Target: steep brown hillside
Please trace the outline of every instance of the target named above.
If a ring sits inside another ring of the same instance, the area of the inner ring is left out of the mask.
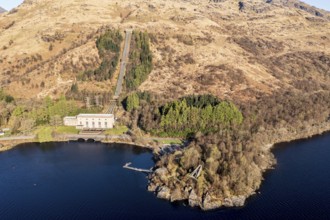
[[[156,0],[117,1],[101,0],[25,0],[23,4],[9,13],[0,15],[0,84],[9,93],[19,98],[41,98],[48,95],[56,96],[68,90],[78,75],[89,68],[98,66],[100,62],[95,43],[98,30],[102,27],[107,26],[124,30],[131,27],[150,32],[154,67],[148,79],[141,85],[139,89],[160,93],[167,97],[180,96],[193,93],[211,93],[223,98],[242,100],[254,99],[264,94],[269,94],[275,91],[288,89],[313,91],[330,89],[330,13],[293,0],[212,0],[170,0],[166,1]],[[108,81],[105,82],[78,82],[80,88],[95,91],[107,91],[113,83]]]

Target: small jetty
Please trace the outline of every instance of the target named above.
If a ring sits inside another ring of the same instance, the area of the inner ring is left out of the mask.
[[[122,167],[124,168],[136,171],[139,172],[150,173],[154,172],[152,170],[152,168],[148,169],[144,169],[132,167],[130,166],[131,164],[131,162],[127,163]]]

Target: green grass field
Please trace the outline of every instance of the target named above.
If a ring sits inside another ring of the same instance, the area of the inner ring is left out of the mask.
[[[64,126],[61,126],[54,128],[54,132],[60,134],[77,134],[79,133],[79,129],[78,131],[75,127]]]
[[[52,133],[53,131],[52,127],[46,126],[42,127],[39,127],[35,132],[37,136],[38,141],[42,143],[43,142],[49,142],[53,141]]]
[[[78,134],[79,132],[75,127],[61,126],[57,127],[47,126],[40,126],[42,127],[38,127],[35,131],[35,133],[39,142],[49,142],[53,141],[52,133],[63,134]]]
[[[104,133],[104,134],[109,135],[121,135],[125,133],[129,130],[128,127],[124,126],[117,126],[112,129],[106,130]]]

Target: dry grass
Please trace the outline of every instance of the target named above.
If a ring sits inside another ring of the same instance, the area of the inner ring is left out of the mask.
[[[131,27],[148,31],[152,36],[152,47],[155,67],[147,80],[141,85],[140,89],[162,94],[166,97],[180,96],[193,93],[212,93],[222,98],[239,99],[244,100],[253,98],[258,93],[270,93],[280,88],[290,88],[292,79],[288,73],[277,71],[275,75],[273,66],[269,66],[268,59],[276,60],[276,58],[301,51],[324,52],[326,56],[330,56],[330,22],[324,18],[314,16],[307,12],[288,7],[267,4],[260,0],[249,3],[244,12],[239,12],[237,2],[231,1],[210,4],[208,0],[176,1],[147,0],[128,1],[86,0],[72,1],[30,0],[19,7],[17,13],[0,15],[0,85],[5,86],[6,90],[17,98],[42,98],[48,95],[57,96],[64,93],[84,70],[97,66],[99,62],[95,41],[96,31],[101,27],[106,25],[123,30]],[[91,91],[110,91],[115,81],[110,82],[80,82],[78,87]],[[26,64],[18,65],[26,58],[38,54],[43,60],[25,62]],[[220,69],[211,74],[207,66],[211,66],[225,66],[226,70]],[[313,81],[318,81],[319,72],[314,72]],[[321,81],[330,84],[329,77]],[[54,48],[49,51],[50,43]],[[40,86],[42,82],[46,83],[44,87]],[[237,71],[242,78],[237,78]]]

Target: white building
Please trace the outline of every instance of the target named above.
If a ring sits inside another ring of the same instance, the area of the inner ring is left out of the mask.
[[[64,118],[64,125],[69,126],[76,126],[77,129],[86,130],[104,130],[113,128],[115,122],[114,115],[112,114],[80,114],[77,116],[71,117],[69,116]]]

